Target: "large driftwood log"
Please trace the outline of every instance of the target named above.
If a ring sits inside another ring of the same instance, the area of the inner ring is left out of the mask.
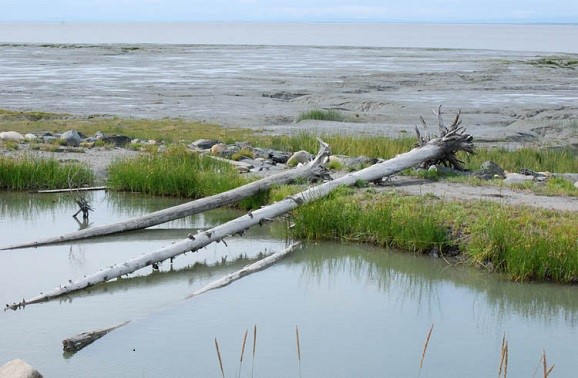
[[[179,205],[161,210],[139,217],[116,223],[88,228],[60,236],[46,238],[30,242],[16,244],[0,248],[0,250],[4,250],[33,247],[66,242],[135,230],[142,229],[213,209],[233,204],[276,185],[287,183],[302,177],[314,176],[316,172],[322,165],[330,154],[329,146],[320,139],[320,149],[314,160],[307,164],[285,171],[278,173],[226,192],[192,201]]]
[[[473,153],[474,148],[471,136],[462,132],[462,128],[457,126],[442,137],[431,140],[422,146],[411,150],[386,161],[311,188],[273,204],[254,211],[208,230],[199,232],[173,244],[114,265],[78,280],[69,282],[41,295],[10,305],[6,304],[7,308],[15,309],[25,305],[44,301],[134,272],[145,267],[174,257],[188,251],[195,251],[213,242],[221,240],[231,235],[240,233],[253,226],[267,222],[276,217],[288,213],[301,205],[324,197],[337,188],[343,186],[350,186],[361,180],[372,182],[427,161],[436,159],[444,156],[450,152],[461,150]]]

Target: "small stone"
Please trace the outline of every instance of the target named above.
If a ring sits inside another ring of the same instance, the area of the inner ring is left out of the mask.
[[[217,140],[201,139],[198,139],[190,144],[189,147],[193,147],[197,149],[205,150],[210,149],[216,144],[221,143]]]
[[[28,133],[24,135],[24,138],[29,141],[34,141],[38,139],[38,136],[34,134],[30,133]]]
[[[14,141],[19,142],[24,140],[24,136],[21,134],[15,131],[7,131],[3,132],[0,132],[0,140],[10,141]]]
[[[503,181],[504,184],[512,185],[513,184],[521,184],[529,181],[533,181],[534,177],[517,173],[509,173]]]
[[[296,166],[299,164],[305,164],[312,160],[313,159],[313,155],[306,151],[302,150],[294,153],[287,161],[287,165],[290,166]]]
[[[210,150],[212,155],[219,155],[224,151],[227,146],[226,145],[222,143],[218,143],[218,144],[213,145]]]

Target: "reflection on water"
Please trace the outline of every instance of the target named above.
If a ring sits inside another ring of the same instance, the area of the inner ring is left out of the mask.
[[[208,283],[257,259],[260,252],[283,249],[284,241],[272,236],[274,228],[262,227],[221,243],[161,264],[159,272],[148,268],[121,279],[60,300],[0,313],[0,355],[5,360],[22,357],[47,376],[72,377],[93,377],[220,376],[213,343],[218,338],[227,376],[237,375],[243,331],[258,325],[258,337],[255,361],[246,349],[240,376],[265,376],[286,377],[307,376],[398,376],[417,375],[424,339],[433,322],[435,326],[421,374],[431,376],[494,376],[497,370],[501,340],[505,333],[510,345],[509,374],[519,376],[531,376],[544,349],[558,376],[572,376],[577,369],[578,287],[506,282],[497,276],[458,266],[448,266],[443,260],[393,252],[367,246],[326,243],[308,245],[272,267],[227,286],[188,300],[182,299]],[[140,231],[64,245],[0,252],[0,301],[9,302],[47,290],[72,277],[78,277],[179,240],[192,229],[210,227],[240,215],[237,211],[222,209]],[[0,194],[2,244],[29,240],[32,234],[39,237],[73,231],[77,226],[70,216],[77,206],[62,195]],[[90,217],[94,225],[112,222],[182,202],[183,200],[97,192],[90,194],[96,211]],[[61,340],[76,333],[112,325],[128,320],[134,320],[66,360],[62,357]],[[295,325],[300,329],[301,364],[296,360]]]

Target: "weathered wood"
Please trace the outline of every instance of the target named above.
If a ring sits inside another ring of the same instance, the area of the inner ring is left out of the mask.
[[[131,321],[127,321],[108,328],[95,330],[93,331],[80,333],[72,336],[62,341],[63,345],[63,351],[70,353],[75,353],[80,350],[102,337],[108,333],[129,323]]]
[[[213,242],[221,240],[233,234],[240,233],[253,226],[264,223],[276,217],[289,212],[301,205],[327,196],[330,192],[339,187],[353,185],[360,180],[371,182],[419,164],[424,161],[435,159],[445,155],[449,152],[458,150],[473,151],[472,137],[467,134],[461,134],[457,129],[448,133],[444,137],[431,140],[422,147],[416,148],[386,161],[311,188],[273,204],[254,211],[208,230],[199,232],[173,244],[111,266],[98,272],[76,281],[71,280],[67,283],[45,293],[22,302],[6,306],[15,310],[21,306],[44,301],[128,274],[150,265],[172,258],[188,251],[195,251]]]
[[[299,242],[295,242],[282,251],[276,252],[254,263],[250,264],[235,272],[229,274],[208,284],[197,290],[193,293],[186,297],[186,300],[214,289],[224,287],[241,278],[264,269],[270,266],[295,250],[300,244]]]
[[[39,190],[35,192],[37,193],[65,193],[69,192],[86,191],[94,191],[107,190],[107,186],[99,186],[95,187],[84,187],[80,188],[60,189]]]
[[[320,149],[314,160],[308,164],[275,174],[226,192],[192,201],[179,205],[147,214],[143,216],[116,223],[88,228],[59,236],[45,238],[34,241],[2,247],[0,250],[6,250],[41,246],[60,243],[135,230],[142,229],[216,208],[233,204],[276,185],[290,182],[298,178],[312,176],[315,171],[320,168],[330,154],[329,146],[320,140]]]

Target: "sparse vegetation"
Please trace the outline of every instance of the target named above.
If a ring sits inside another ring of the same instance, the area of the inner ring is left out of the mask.
[[[314,120],[329,121],[333,121],[342,122],[346,120],[345,116],[336,110],[328,109],[315,109],[302,113],[296,118],[296,122],[300,122],[304,120]]]

